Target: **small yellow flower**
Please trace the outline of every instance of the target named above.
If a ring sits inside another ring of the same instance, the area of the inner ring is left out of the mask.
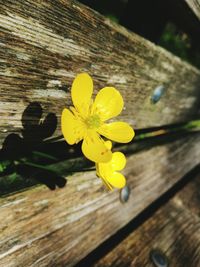
[[[72,145],[82,140],[83,140],[82,147],[83,154],[92,161],[97,162],[107,162],[111,160],[112,156],[112,152],[105,146],[105,142],[100,135],[117,142],[126,143],[131,141],[134,136],[134,132],[130,125],[124,122],[118,122],[106,123],[104,122],[120,114],[123,108],[123,99],[119,91],[112,87],[106,87],[100,90],[93,103],[91,98],[93,91],[93,82],[91,77],[86,73],[78,74],[72,84],[71,96],[74,107],[70,107],[70,110],[66,108],[62,111],[61,124],[62,132],[66,141]]]
[[[123,188],[126,184],[126,180],[124,176],[124,175],[117,171],[123,170],[126,164],[126,159],[123,153],[119,152],[114,152],[110,161],[106,163],[96,163],[96,168],[97,176],[100,177],[107,188],[108,190],[112,190],[114,187],[119,188]],[[108,141],[107,140],[106,145],[110,150],[112,145],[110,141]]]

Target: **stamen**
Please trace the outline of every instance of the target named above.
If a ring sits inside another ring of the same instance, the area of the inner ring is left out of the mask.
[[[92,129],[97,128],[99,128],[101,124],[101,121],[99,116],[95,114],[96,115],[93,115],[87,118],[86,121],[85,121],[88,127],[88,128]]]

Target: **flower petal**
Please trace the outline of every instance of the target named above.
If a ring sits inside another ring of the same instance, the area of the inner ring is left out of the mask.
[[[123,188],[126,184],[126,180],[123,174],[122,174],[118,172],[113,172],[111,176],[105,177],[107,178],[107,182],[113,186],[114,187],[119,188]]]
[[[90,106],[92,93],[93,93],[93,82],[91,77],[86,73],[80,73],[82,74],[78,74],[74,80],[72,86],[71,94],[73,103],[78,112],[84,117],[88,115],[88,111]]]
[[[88,131],[87,135],[84,139],[83,143],[82,144],[82,150],[85,157],[92,161],[97,162],[107,162],[111,160],[112,156],[112,152],[106,147],[105,143],[95,131],[90,131],[92,130]]]
[[[93,105],[92,112],[94,114],[98,114],[100,117],[102,121],[108,120],[109,119],[115,117],[120,114],[123,108],[124,102],[123,104],[123,99],[119,91],[112,87],[105,87],[99,91],[96,97]]]
[[[97,175],[102,181],[105,186],[108,190],[112,190],[113,188],[107,181],[107,180],[102,177],[104,176],[102,176],[97,173]]]
[[[114,123],[104,124],[98,129],[98,133],[99,133],[107,138],[117,142],[123,143],[127,143],[131,141],[135,135],[133,128],[127,123],[123,122],[112,122]]]
[[[79,142],[81,139],[82,141],[85,131],[84,124],[74,116],[70,110],[65,108],[62,113],[61,120],[61,127],[63,135],[66,141],[71,145],[72,145]]]
[[[110,161],[106,163],[97,163],[96,166],[96,173],[99,178],[101,178],[102,181],[108,190],[112,190],[113,189],[111,185],[108,182],[106,177],[107,177],[111,176],[113,172],[111,164],[111,161]]]
[[[112,146],[112,142],[108,140],[104,142],[106,143],[105,144],[108,149],[111,150]]]
[[[114,152],[112,156],[111,165],[112,165],[112,169],[116,171],[118,171],[124,169],[124,168],[126,164],[126,158],[124,154],[120,152]]]

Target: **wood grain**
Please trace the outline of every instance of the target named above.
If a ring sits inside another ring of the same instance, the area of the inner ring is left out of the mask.
[[[0,212],[1,216],[0,227],[1,238],[0,247],[0,267],[45,266],[73,266],[101,243],[115,233],[143,210],[151,203],[175,184],[185,174],[191,169],[200,163],[200,153],[199,149],[200,137],[198,134],[192,136],[183,138],[166,145],[158,146],[136,154],[129,157],[125,173],[129,185],[131,190],[129,201],[124,204],[119,203],[119,191],[108,192],[104,192],[102,186],[101,181],[91,172],[87,172],[74,175],[68,178],[68,183],[65,188],[53,191],[41,186],[0,199]]]
[[[76,74],[87,71],[94,78],[95,88],[95,95],[100,88],[110,85],[116,87],[124,97],[125,105],[121,118],[138,128],[174,123],[180,121],[190,120],[198,115],[199,109],[199,93],[200,71],[177,58],[163,49],[113,23],[96,12],[74,1],[68,0],[43,1],[37,0],[17,1],[9,0],[5,1],[0,0],[0,115],[1,119],[0,130],[0,147],[6,136],[12,133],[22,134],[22,114],[29,104],[35,101],[39,103],[43,110],[42,120],[49,112],[54,113],[58,120],[55,135],[60,134],[60,115],[63,107],[71,103],[70,96],[70,86]],[[155,88],[161,85],[165,86],[165,92],[158,104],[152,104],[150,100]],[[31,125],[36,118],[27,118],[27,123]]]
[[[130,266],[138,267],[142,266],[146,267],[150,267],[154,266],[151,261],[149,256],[151,251],[154,249],[159,249],[168,257],[170,267],[196,267],[200,266],[200,210],[199,206],[200,202],[199,194],[200,174],[198,174],[192,182],[191,182],[165,205],[161,208],[149,219],[142,225],[125,238],[122,242],[101,259],[97,262],[91,265],[95,267],[104,267],[113,266],[117,267]]]

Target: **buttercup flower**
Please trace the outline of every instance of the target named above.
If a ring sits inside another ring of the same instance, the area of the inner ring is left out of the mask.
[[[112,87],[106,87],[100,90],[93,102],[91,98],[93,91],[93,82],[91,77],[86,73],[78,74],[72,84],[71,94],[74,107],[70,107],[70,110],[66,108],[62,111],[61,124],[62,132],[66,141],[72,145],[82,140],[83,140],[82,147],[83,154],[92,161],[97,162],[107,162],[111,160],[112,156],[112,152],[106,147],[105,142],[100,135],[117,142],[126,143],[131,141],[134,136],[134,132],[130,125],[124,122],[120,122],[104,123],[108,120],[120,114],[123,108],[123,99],[119,91]]]
[[[125,186],[126,182],[124,175],[117,171],[123,170],[126,164],[126,159],[123,153],[119,152],[114,152],[110,161],[106,163],[96,163],[96,168],[97,176],[100,177],[107,188],[107,189],[111,190],[115,187],[118,188],[122,188]],[[106,145],[110,150],[112,145],[110,141],[108,141],[107,140]]]

